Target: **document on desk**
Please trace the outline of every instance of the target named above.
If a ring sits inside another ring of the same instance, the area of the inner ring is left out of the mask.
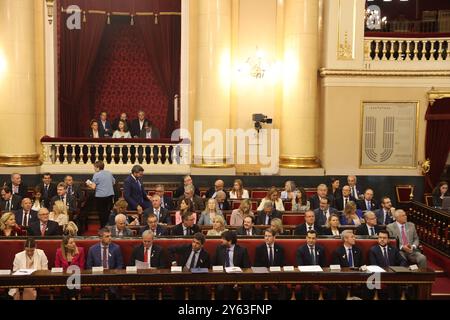
[[[135,266],[136,266],[138,270],[147,269],[149,269],[149,265],[148,262],[144,262],[139,260],[135,260]]]
[[[243,270],[239,267],[226,267],[225,269],[226,273],[241,273],[242,271]]]
[[[36,271],[38,270],[35,269],[20,269],[16,271],[12,274],[15,275],[30,275]]]
[[[376,265],[370,265],[368,266],[367,267],[367,271],[373,273],[377,273],[384,272],[386,271],[382,268]]]
[[[264,267],[251,267],[253,273],[269,273],[268,268]]]
[[[323,272],[323,269],[318,265],[311,265],[309,266],[298,266],[299,271],[302,272]]]

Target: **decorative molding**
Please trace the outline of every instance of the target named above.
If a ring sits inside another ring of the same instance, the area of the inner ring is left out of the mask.
[[[341,60],[353,60],[353,53],[352,46],[348,41],[348,33],[346,30],[344,37],[344,42],[338,44],[338,59]]]
[[[280,156],[279,161],[279,166],[282,168],[320,168],[321,166],[320,160],[316,157],[315,156],[311,157],[298,157]]]
[[[428,99],[430,104],[433,105],[436,99],[437,100],[438,100],[446,98],[450,98],[450,91],[445,91],[435,90],[435,88],[433,88],[428,92],[427,93]]]
[[[31,154],[27,155],[0,155],[0,166],[11,167],[24,167],[39,166],[43,163],[40,159],[40,155],[38,154]]]
[[[45,0],[46,2],[47,12],[48,20],[49,24],[52,24],[53,20],[54,10],[55,0]]]
[[[334,69],[320,68],[319,71],[320,77],[325,78],[325,77],[334,76],[347,77],[351,76],[356,77],[450,77],[450,70],[446,71],[426,70],[367,70],[345,69]]]
[[[338,5],[338,9],[337,16],[338,14],[337,33],[337,60],[355,60],[355,51],[356,20],[357,15],[356,11],[357,1],[355,0],[339,0]]]

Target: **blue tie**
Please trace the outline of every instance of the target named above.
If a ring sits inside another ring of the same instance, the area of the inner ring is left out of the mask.
[[[230,267],[230,259],[229,254],[230,250],[228,248],[225,252],[225,267]]]
[[[384,255],[386,263],[386,266],[389,266],[390,265],[389,260],[389,258],[386,247],[382,248],[384,249]]]
[[[353,267],[353,261],[352,250],[350,247],[348,250],[348,259],[349,267]]]

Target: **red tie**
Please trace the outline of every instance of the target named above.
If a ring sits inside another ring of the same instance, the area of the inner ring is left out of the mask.
[[[402,240],[402,245],[406,246],[407,245],[409,244],[405,229],[405,225],[402,225],[401,230],[402,228],[401,232]]]
[[[149,249],[145,248],[144,253],[144,262],[148,262],[148,250]]]
[[[41,236],[45,236],[46,228],[47,228],[47,224],[45,222],[45,224],[43,223],[41,227]]]

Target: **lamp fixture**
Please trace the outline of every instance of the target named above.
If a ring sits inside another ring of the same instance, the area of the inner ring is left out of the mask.
[[[269,63],[266,61],[264,52],[256,48],[256,51],[254,55],[247,58],[245,62],[239,66],[238,71],[244,74],[250,75],[252,77],[256,79],[263,79],[266,73],[269,68]]]

